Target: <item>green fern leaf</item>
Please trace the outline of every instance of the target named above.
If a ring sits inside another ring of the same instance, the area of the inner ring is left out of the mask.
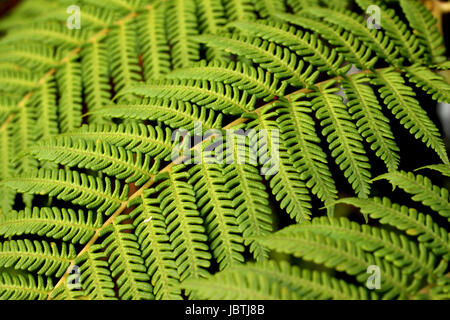
[[[430,207],[444,217],[450,219],[450,204],[449,191],[444,188],[440,188],[432,184],[431,180],[429,178],[419,175],[415,175],[412,173],[403,171],[399,171],[381,175],[373,180],[387,179],[394,187],[397,186],[412,195],[412,200],[421,202],[425,205]]]

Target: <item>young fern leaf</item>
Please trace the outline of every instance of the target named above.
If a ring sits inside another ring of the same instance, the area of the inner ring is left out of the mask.
[[[329,87],[335,83],[332,81],[327,84],[322,86],[317,86],[317,92],[313,92],[307,95],[312,98],[312,107],[316,114],[317,119],[319,119],[322,127],[322,134],[327,137],[327,141],[337,164],[344,173],[345,176],[358,196],[363,198],[367,197],[370,191],[369,180],[370,182],[370,165],[366,156],[361,137],[358,132],[345,105],[340,96],[334,94],[338,89]]]

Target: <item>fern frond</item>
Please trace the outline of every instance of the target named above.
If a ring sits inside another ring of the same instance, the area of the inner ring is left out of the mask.
[[[35,194],[54,196],[58,199],[66,201],[70,201],[74,204],[83,205],[87,208],[97,208],[98,211],[105,212],[106,216],[112,214],[121,204],[128,192],[128,188],[126,184],[122,190],[120,182],[117,179],[112,181],[105,176],[103,179],[75,171],[61,169],[57,170],[40,169],[27,174],[20,178],[13,178],[5,180],[2,183],[22,193]]]
[[[146,189],[141,196],[130,202],[130,205],[138,206],[129,215],[134,219],[135,233],[141,249],[143,258],[153,285],[155,298],[158,299],[164,299],[177,300],[181,299],[181,293],[179,287],[179,276],[176,263],[176,256],[172,249],[166,222],[165,218],[160,207],[160,202],[155,198],[156,194],[155,189]]]
[[[76,256],[75,247],[71,244],[67,246],[64,242],[60,248],[54,243],[49,243],[45,241],[30,240],[27,239],[23,240],[12,240],[0,242],[0,267],[13,267],[19,270],[26,270],[32,272],[37,272],[37,274],[49,276],[54,275],[58,278],[64,274],[72,259]]]
[[[393,70],[393,68],[389,68],[384,70],[376,72],[373,84],[380,86],[379,91],[381,97],[392,113],[409,132],[414,135],[416,139],[419,139],[434,150],[445,163],[449,162],[443,141],[440,137],[439,131],[434,124],[429,118],[416,99],[414,98],[415,94],[410,87],[406,86],[403,78],[400,73]]]
[[[416,64],[405,69],[406,71],[406,76],[419,87],[420,87],[426,92],[434,99],[439,102],[450,103],[450,84],[447,83],[443,77],[427,68],[427,67]]]
[[[263,174],[268,181],[271,190],[276,199],[280,204],[281,209],[283,209],[294,219],[298,222],[309,219],[311,206],[309,192],[304,181],[295,167],[290,164],[289,151],[285,148],[285,144],[277,135],[271,134],[279,130],[277,122],[273,120],[277,115],[276,111],[273,111],[271,105],[260,110],[260,111],[255,119],[247,125],[247,129],[252,129],[249,139],[253,145],[254,150],[258,150],[259,163],[267,171]],[[257,133],[256,130],[263,130]]]
[[[301,178],[306,181],[307,188],[311,188],[313,194],[317,195],[327,206],[328,214],[332,216],[334,211],[334,206],[331,205],[337,197],[337,191],[328,166],[326,155],[320,146],[320,139],[315,132],[314,121],[311,116],[311,104],[306,98],[304,93],[289,96],[286,101],[280,101],[275,104],[276,109],[279,114],[277,121],[281,130],[281,136],[286,148],[290,154],[290,158],[298,172],[301,174]]]
[[[421,175],[415,175],[411,172],[399,171],[381,175],[373,180],[387,179],[394,187],[398,186],[406,192],[412,195],[412,200],[420,202],[429,207],[444,217],[450,220],[450,205],[449,190],[433,185],[430,179]]]
[[[135,83],[142,80],[141,73],[141,68],[139,65],[137,53],[136,25],[133,20],[128,20],[115,26],[108,35],[108,47],[113,49],[109,50],[110,57],[109,62],[109,67],[111,71],[112,82],[114,83],[114,89],[117,93]]]
[[[372,69],[378,58],[374,57],[370,48],[369,48],[350,32],[346,31],[340,26],[332,26],[325,22],[315,20],[304,16],[288,14],[277,14],[277,17],[285,21],[302,27],[306,29],[310,29],[321,35],[324,38],[332,45],[336,46],[335,50],[343,55],[346,60],[360,68],[365,69]]]
[[[26,92],[36,88],[38,84],[39,77],[37,75],[24,71],[20,71],[0,70],[0,83],[2,90],[7,92],[14,91],[22,94]]]
[[[401,269],[405,274],[414,274],[414,278],[422,278],[427,277],[430,282],[435,281],[446,270],[446,261],[440,267],[434,255],[429,252],[423,244],[417,244],[406,237],[383,229],[366,225],[361,225],[344,218],[337,218],[319,217],[313,219],[311,223],[292,226],[289,227],[289,232],[293,233],[310,232],[314,234],[318,234],[338,240],[343,239],[347,241],[353,242],[363,250],[371,253],[380,258],[385,259]]]
[[[239,62],[228,62],[221,60],[214,60],[209,63],[202,61],[198,64],[189,68],[175,70],[167,75],[168,78],[177,79],[189,79],[214,81],[232,85],[253,95],[260,99],[267,101],[272,100],[275,96],[279,97],[283,96],[287,85],[284,81],[280,81],[269,73],[260,68],[254,68],[247,64]]]
[[[117,11],[111,10],[110,11],[110,7],[106,8],[102,7],[98,7],[99,2],[96,2],[95,5],[82,5],[82,28],[91,28],[97,30],[105,28],[113,24],[113,22],[117,20],[118,16]],[[58,16],[58,18],[62,18],[65,22],[67,15],[67,8],[64,7],[64,14]]]
[[[112,8],[116,10],[121,12],[126,13],[132,12],[140,8],[145,2],[145,0],[105,0],[101,2],[99,2],[95,0],[81,0],[84,2],[94,5],[101,6],[105,8]]]
[[[181,282],[188,278],[206,277],[208,273],[205,269],[209,267],[211,255],[208,251],[207,238],[203,225],[203,221],[197,208],[196,202],[195,193],[191,185],[184,181],[188,176],[187,172],[183,170],[183,165],[172,167],[170,171],[161,174],[154,179],[161,182],[156,188],[158,194],[158,198],[166,222],[172,249],[176,257],[176,263]]]
[[[144,76],[145,80],[152,79],[157,79],[168,73],[170,70],[170,59],[168,41],[164,26],[165,3],[159,5],[153,4],[146,6],[145,13],[139,16],[137,22],[138,40],[141,47],[143,64]]]
[[[26,150],[28,147],[33,145],[37,140],[35,135],[36,125],[36,115],[33,109],[29,100],[18,105],[18,112],[14,118],[13,117],[12,125],[14,133],[11,137],[14,137],[13,142],[16,155]],[[17,173],[23,173],[33,169],[36,169],[38,164],[36,160],[29,157],[24,157],[17,165]]]
[[[81,64],[74,59],[65,62],[63,66],[59,68],[56,74],[57,85],[59,89],[59,93],[60,97],[58,102],[60,107],[58,108],[59,114],[58,121],[61,132],[66,132],[81,126],[82,120],[81,116],[82,110],[82,89]]]
[[[89,140],[73,139],[63,136],[41,141],[38,145],[30,148],[28,153],[40,161],[44,160],[63,165],[68,168],[75,167],[87,169],[105,173],[109,176],[113,176],[119,179],[123,179],[127,183],[134,183],[139,187],[150,179],[157,173],[159,168],[159,161],[157,160],[153,163],[152,159],[144,154],[139,153],[134,153],[121,147],[117,147],[108,143],[99,141],[95,142]]]
[[[225,269],[234,264],[244,262],[244,258],[242,253],[244,250],[243,241],[237,222],[237,218],[234,212],[232,202],[225,184],[226,181],[222,171],[222,167],[212,163],[207,154],[204,154],[201,163],[193,166],[189,171],[190,178],[188,181],[193,187],[197,201],[197,205],[207,227],[205,228],[208,236],[213,257],[218,261],[220,270]]]
[[[416,30],[418,38],[420,39],[422,45],[426,47],[426,55],[429,63],[439,63],[445,60],[444,54],[446,49],[443,45],[443,39],[436,26],[436,20],[433,16],[430,11],[428,11],[424,5],[418,1],[406,0],[400,0],[400,4],[412,28]]]
[[[92,111],[100,109],[105,105],[109,104],[111,97],[110,90],[111,92],[111,86],[109,82],[108,63],[108,58],[105,44],[100,41],[100,39],[94,39],[85,46],[82,52],[82,58],[81,62],[83,86],[85,89],[85,99],[89,111]],[[96,122],[101,121],[101,118],[93,116],[90,122]]]
[[[256,21],[239,21],[228,24],[228,27],[233,27],[238,29],[244,33],[259,37],[265,40],[273,42],[286,47],[312,65],[317,67],[318,71],[326,72],[331,75],[345,74],[351,66],[340,67],[343,61],[343,57],[333,49],[328,48],[316,35],[307,32],[303,32],[287,25],[275,22],[262,20]]]
[[[216,152],[224,151],[225,165],[222,173],[226,182],[225,186],[229,193],[237,220],[237,224],[242,235],[245,245],[249,245],[250,252],[257,261],[264,260],[268,255],[268,250],[249,238],[253,236],[264,236],[273,230],[273,215],[269,207],[269,196],[266,191],[266,188],[260,175],[258,168],[248,163],[239,160],[249,149],[249,141],[245,139],[233,139],[233,148],[224,150],[216,150]]]
[[[376,265],[381,269],[384,276],[381,280],[381,291],[384,299],[399,297],[405,299],[414,293],[420,284],[417,280],[409,281],[408,277],[397,268],[388,262],[368,253],[365,252],[353,242],[342,239],[336,240],[322,235],[309,232],[297,233],[288,228],[263,238],[257,240],[271,249],[284,253],[291,254],[302,259],[324,265],[330,268],[345,272],[356,277],[359,282],[365,283],[368,277],[367,268],[371,265]]]
[[[50,278],[40,276],[34,277],[31,273],[21,274],[10,274],[2,270],[0,277],[0,300],[45,300],[48,294],[54,287]]]
[[[35,131],[36,139],[46,139],[58,133],[59,132],[57,111],[58,109],[56,98],[56,85],[54,76],[50,77],[46,77],[43,81],[40,82],[37,94],[33,96],[32,104],[38,114]]]
[[[224,13],[225,9],[223,4],[221,0],[195,0],[198,13],[198,19],[199,29],[200,33],[211,34],[218,34],[221,29],[225,25],[226,21]],[[218,50],[212,49],[208,49],[206,53],[207,60],[217,59],[221,59],[224,54]]]
[[[371,144],[371,149],[375,151],[376,155],[384,161],[389,171],[394,171],[398,168],[400,157],[398,154],[399,150],[389,124],[389,119],[384,116],[375,94],[369,85],[370,79],[366,74],[359,74],[347,78],[341,82],[346,96],[350,101],[346,104],[350,107],[349,111],[355,121],[359,133],[367,142]]]
[[[265,41],[258,38],[252,38],[236,33],[228,35],[203,35],[195,37],[197,41],[204,43],[209,47],[220,49],[249,59],[258,64],[279,79],[285,79],[294,86],[307,87],[311,86],[317,77],[319,72],[313,72],[312,65],[305,68],[303,61],[298,59],[296,55],[288,49],[278,46],[272,42]]]
[[[133,123],[126,124],[84,125],[80,128],[72,132],[59,135],[62,137],[67,137],[73,140],[82,140],[96,142],[101,141],[132,152],[138,152],[154,158],[168,160],[170,159],[173,143],[171,140],[172,133],[169,128],[162,129],[159,127],[155,127],[148,125]]]
[[[416,236],[419,242],[423,242],[427,247],[431,248],[436,255],[442,255],[448,260],[450,252],[450,236],[448,232],[437,224],[430,215],[426,215],[417,211],[416,209],[393,203],[387,197],[381,198],[376,197],[368,199],[346,198],[340,199],[335,203],[340,203],[352,205],[360,208],[362,213],[372,218],[380,220],[380,223],[392,226],[402,231],[411,236]]]
[[[118,296],[124,300],[152,300],[154,297],[152,293],[153,289],[149,282],[150,278],[147,273],[136,236],[132,233],[124,232],[129,230],[133,230],[133,225],[125,223],[129,216],[127,215],[121,215],[121,216],[113,218],[113,222],[104,228],[100,230],[99,235],[105,238],[101,244],[102,248],[108,258],[108,264],[110,268],[112,277],[117,279],[116,281],[118,288]]]
[[[429,165],[422,168],[420,169],[430,169],[438,171],[445,176],[450,177],[450,164],[436,164],[434,165]]]
[[[89,298],[93,300],[97,299],[102,300],[116,300],[114,289],[114,283],[109,269],[108,268],[107,256],[104,251],[101,250],[101,245],[97,244],[92,246],[85,252],[76,258],[74,262],[75,265],[79,266],[79,271],[81,276],[79,280],[84,292]]]
[[[370,48],[377,53],[378,57],[382,58],[394,66],[398,66],[402,59],[398,57],[399,52],[394,43],[389,41],[389,38],[384,35],[383,32],[376,29],[371,29],[367,28],[365,20],[357,14],[346,10],[338,9],[333,9],[316,7],[306,9],[306,12],[310,13],[317,18],[321,18],[330,23],[341,27],[352,33],[359,38]]]
[[[386,34],[397,46],[401,55],[412,63],[422,61],[421,57],[424,51],[424,47],[420,45],[419,40],[402,21],[398,16],[398,15],[393,9],[389,9],[384,5],[378,1],[356,0],[358,4],[363,11],[366,11],[369,6],[375,4],[379,7],[380,13],[380,19],[382,27]]]
[[[278,12],[285,12],[286,8],[285,4],[283,0],[253,0],[255,8],[258,12],[261,17],[264,18],[273,17],[274,14]]]
[[[82,45],[93,32],[89,30],[79,29],[70,29],[64,24],[53,22],[47,23],[36,23],[25,27],[12,29],[2,41],[7,44],[9,43],[37,41],[45,44],[58,46],[62,48],[73,49]]]
[[[141,96],[156,98],[175,99],[193,103],[209,108],[220,111],[226,114],[236,115],[240,115],[254,109],[256,97],[252,96],[248,100],[248,95],[245,91],[241,93],[237,88],[218,82],[201,81],[187,80],[155,80],[145,84],[134,85],[129,89],[124,91],[123,94],[130,93]]]
[[[0,221],[0,235],[5,238],[23,235],[36,235],[43,236],[70,242],[84,244],[88,242],[94,234],[96,229],[100,227],[102,223],[102,216],[91,211],[86,214],[81,210],[76,211],[71,209],[53,207],[49,208],[45,207],[41,208],[37,207],[27,208],[18,212],[11,211],[1,216]]]
[[[159,99],[155,98],[151,99],[143,99],[124,104],[107,106],[97,112],[101,116],[113,118],[157,121],[163,123],[172,128],[182,128],[189,131],[193,130],[196,122],[199,122],[204,130],[215,129],[220,129],[222,126],[222,114],[203,108],[191,103],[178,100]]]
[[[316,116],[321,122],[322,130],[322,134],[327,137],[327,141],[337,164],[344,173],[345,176],[359,197],[367,197],[370,191],[369,180],[370,182],[370,165],[366,156],[364,148],[361,142],[361,138],[341,97],[334,94],[339,89],[335,88],[329,88],[335,83],[332,81],[327,84],[317,87],[319,91],[308,94],[308,97],[312,97],[312,108],[316,112]]]
[[[15,152],[13,135],[14,131],[11,123],[8,124],[0,129],[0,181],[5,180],[15,175],[16,169],[13,163],[13,159]],[[2,195],[0,202],[0,218],[3,213],[8,212],[14,204],[15,197],[15,193],[12,189],[5,186],[0,186],[0,191]]]
[[[207,279],[193,280],[189,280],[183,283],[183,287],[193,291],[198,299],[237,299],[241,300],[254,299],[267,299],[271,300],[288,299],[335,299],[342,300],[363,299],[371,296],[366,289],[348,284],[331,276],[324,272],[301,269],[295,266],[291,266],[286,262],[269,261],[257,264],[250,263],[240,266],[235,266],[212,276]]]
[[[29,43],[25,44],[22,43],[18,44],[14,44],[10,46],[5,46],[0,55],[0,61],[9,61],[20,64],[25,67],[37,70],[44,69],[48,69],[57,66],[61,57],[61,51],[58,50],[51,46],[35,43]]]
[[[167,30],[169,45],[171,48],[171,52],[172,64],[174,68],[188,67],[191,63],[199,60],[199,44],[193,40],[198,33],[198,27],[197,23],[195,2],[186,0],[169,0],[167,6],[166,18],[167,20]]]
[[[235,21],[252,19],[256,17],[253,8],[253,0],[231,0],[225,2],[226,17],[227,15],[229,21]]]

